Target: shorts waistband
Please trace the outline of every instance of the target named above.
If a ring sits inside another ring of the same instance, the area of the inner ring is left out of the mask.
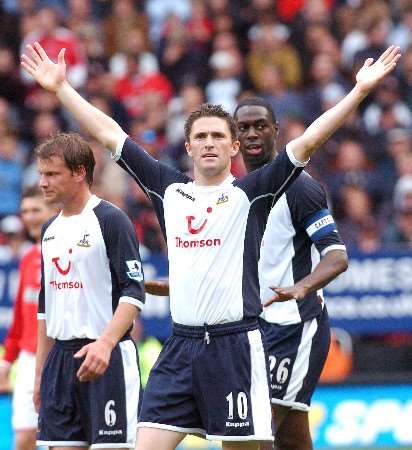
[[[79,349],[84,346],[88,344],[92,343],[96,341],[95,339],[81,338],[77,338],[75,339],[65,340],[55,339],[55,345],[62,348],[69,349]],[[121,338],[119,342],[120,342],[131,339],[131,338],[130,334],[128,334]]]
[[[203,326],[190,326],[174,323],[173,324],[173,335],[196,338],[205,338],[205,336],[215,337],[238,333],[240,332],[251,331],[259,328],[258,318],[254,318],[252,319],[247,319],[239,321],[221,324],[213,325],[204,324]]]

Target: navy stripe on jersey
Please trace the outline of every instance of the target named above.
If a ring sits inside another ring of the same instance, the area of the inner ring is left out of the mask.
[[[275,205],[271,211],[267,229],[264,236],[264,249],[262,249],[262,258],[259,264],[262,272],[260,276],[262,300],[266,300],[272,295],[269,286],[290,286],[311,273],[320,261],[320,255],[333,248],[345,249],[327,204],[326,195],[321,185],[304,171],[287,191],[284,197]],[[270,322],[282,324],[297,323],[311,319],[320,313],[323,306],[317,292],[312,292],[302,302],[291,301],[281,305],[275,304],[270,307],[271,311],[265,311],[263,318]]]
[[[39,295],[38,306],[38,314],[43,315],[44,315],[45,311],[45,300],[44,277],[44,264],[43,257],[41,257],[41,283]],[[55,215],[48,220],[42,225],[41,232],[41,241],[39,242],[43,242],[43,240],[45,232],[50,225],[57,217],[57,215]]]
[[[144,304],[145,293],[143,283],[143,273],[139,251],[139,248],[134,228],[128,216],[121,210],[115,207],[107,201],[102,200],[94,209],[100,225],[106,248],[107,256],[109,260],[112,282],[112,306],[114,312],[121,297],[127,297],[135,299]],[[130,267],[135,266],[135,271],[130,275]]]

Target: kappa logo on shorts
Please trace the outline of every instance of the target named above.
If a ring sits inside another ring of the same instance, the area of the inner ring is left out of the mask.
[[[127,272],[128,277],[133,280],[140,282],[143,281],[143,274],[141,262],[137,260],[127,260],[126,263],[128,267],[129,270]]]

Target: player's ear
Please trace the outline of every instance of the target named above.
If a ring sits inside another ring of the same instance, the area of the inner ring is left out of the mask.
[[[235,140],[232,145],[231,153],[231,157],[233,157],[237,155],[239,151],[240,147],[240,142],[237,140]]]
[[[76,181],[80,182],[86,179],[86,170],[84,166],[82,165],[80,165],[73,170],[73,175]]]
[[[186,141],[185,143],[185,147],[187,152],[190,157],[192,157],[192,153],[190,145],[190,143]]]

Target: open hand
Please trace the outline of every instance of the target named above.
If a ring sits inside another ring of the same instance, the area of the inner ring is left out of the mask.
[[[294,286],[282,288],[280,287],[269,287],[274,292],[274,296],[267,300],[262,306],[266,307],[270,306],[273,302],[282,302],[294,299],[295,300],[303,300],[307,294],[305,288],[298,285],[294,285]]]
[[[61,49],[58,55],[58,62],[54,63],[48,56],[41,45],[36,41],[33,46],[28,44],[26,47],[26,52],[21,57],[21,65],[42,87],[49,91],[56,92],[61,85],[66,79],[66,65],[64,56],[65,54],[65,48]]]
[[[358,86],[364,91],[368,92],[374,88],[382,79],[395,69],[397,63],[401,56],[399,47],[391,46],[386,49],[375,63],[372,58],[368,58],[356,75],[356,81]]]

